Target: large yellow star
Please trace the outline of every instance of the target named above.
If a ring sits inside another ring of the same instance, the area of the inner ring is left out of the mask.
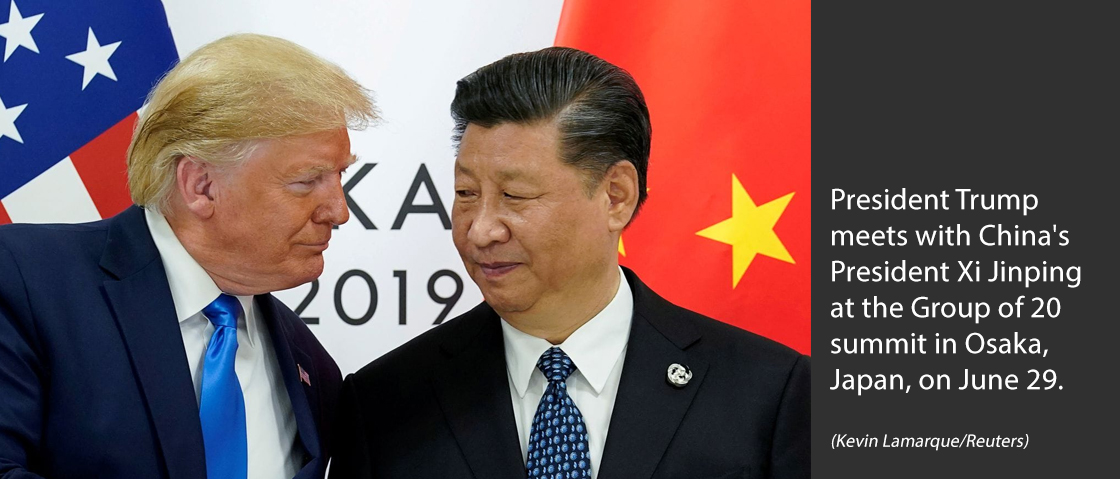
[[[733,173],[732,178],[732,217],[696,233],[700,236],[731,245],[733,246],[732,287],[735,288],[756,255],[760,254],[791,263],[796,263],[772,229],[795,193],[791,193],[760,206],[756,205]]]

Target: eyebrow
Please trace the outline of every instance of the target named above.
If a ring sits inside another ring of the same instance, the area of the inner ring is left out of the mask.
[[[518,170],[501,170],[497,172],[498,179],[506,181],[514,180],[519,178],[523,176],[522,172]]]
[[[506,181],[516,180],[523,177],[524,173],[519,170],[505,169],[497,172],[496,175],[499,180]],[[456,163],[455,168],[457,173],[461,173],[468,176],[476,177],[473,171],[468,168],[462,166],[458,163]]]
[[[300,173],[321,173],[326,172],[333,171],[334,168],[330,166],[319,165],[300,170]],[[358,161],[357,155],[351,154],[348,163],[347,161],[346,167],[352,166],[354,164]]]

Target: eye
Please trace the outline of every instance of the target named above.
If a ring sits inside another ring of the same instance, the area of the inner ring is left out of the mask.
[[[315,188],[316,180],[305,180],[292,183],[291,186],[294,189],[298,191],[309,191]]]
[[[518,200],[525,199],[524,197],[519,196],[508,193],[503,193],[503,196],[508,199]]]
[[[456,192],[457,197],[462,198],[468,198],[474,195],[474,194],[471,190],[463,189],[457,189]]]
[[[316,186],[320,179],[320,177],[310,178],[310,179],[295,181],[289,184],[289,188],[293,191],[299,194],[305,194],[311,192]]]

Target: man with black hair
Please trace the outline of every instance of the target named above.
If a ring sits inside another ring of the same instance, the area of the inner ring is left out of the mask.
[[[617,243],[645,199],[651,128],[642,92],[627,72],[586,52],[556,47],[508,56],[461,79],[451,108],[456,127],[455,201],[452,213],[454,243],[486,302],[380,358],[344,381],[338,450],[332,465],[333,478],[671,478],[810,477],[810,358],[766,339],[673,305],[646,287],[634,272],[618,266]]]

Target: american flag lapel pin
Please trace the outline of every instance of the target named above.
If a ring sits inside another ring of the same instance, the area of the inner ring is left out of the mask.
[[[308,373],[302,368],[302,366],[297,363],[298,373],[299,373],[300,381],[304,383],[308,386],[311,386],[310,377]]]

